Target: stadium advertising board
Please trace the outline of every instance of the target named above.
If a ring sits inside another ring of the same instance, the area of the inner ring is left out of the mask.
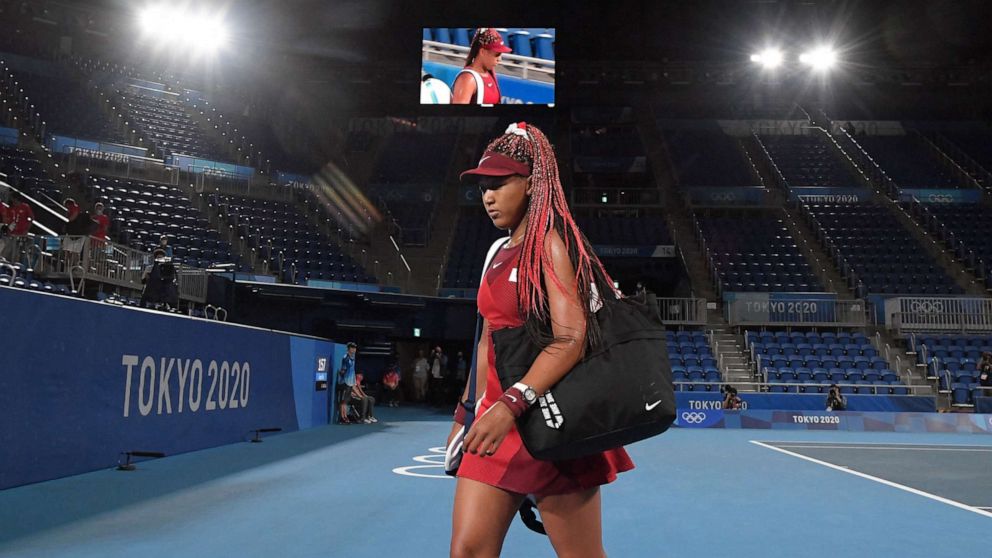
[[[826,394],[764,393],[739,392],[743,405],[743,409],[748,411],[765,410],[821,411],[826,408]],[[899,395],[848,395],[848,410],[867,412],[935,412],[936,406],[934,397]],[[702,391],[681,391],[676,393],[677,406],[678,410],[709,411],[721,409],[723,399],[723,395],[717,391],[710,392]]]
[[[837,321],[836,293],[755,293],[725,292],[723,296],[731,319],[737,325],[781,323],[833,323]]]
[[[684,428],[766,429],[771,430],[824,430],[858,432],[956,433],[992,434],[992,414],[970,414],[919,412],[858,412],[850,411],[836,412],[814,411],[762,410],[732,411],[714,410],[697,411],[679,408],[674,425]]]
[[[274,428],[291,431],[327,423],[328,391],[315,391],[314,378],[323,358],[325,373],[343,354],[344,348],[326,341],[263,330],[0,287],[0,306],[10,315],[18,316],[19,324],[6,333],[5,364],[0,379],[0,443],[6,456],[19,456],[0,467],[0,489],[114,466],[123,451],[158,451],[169,455],[247,440],[253,429]]]
[[[193,157],[187,155],[176,154],[169,156],[166,162],[170,165],[178,168],[183,171],[191,172],[199,174],[210,174],[243,178],[250,178],[255,172],[254,168],[230,163],[226,163]]]

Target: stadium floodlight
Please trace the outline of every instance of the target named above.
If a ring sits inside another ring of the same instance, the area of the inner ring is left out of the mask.
[[[764,69],[773,69],[781,65],[784,58],[782,51],[776,48],[769,48],[757,53],[751,55],[750,60],[761,65]]]
[[[837,59],[835,51],[832,48],[823,46],[803,53],[799,57],[800,62],[809,66],[814,70],[825,71],[833,67],[836,63]]]
[[[227,44],[228,32],[220,15],[188,10],[181,7],[166,7],[162,5],[152,5],[143,9],[138,15],[138,20],[143,36],[166,47],[205,53],[214,53]]]

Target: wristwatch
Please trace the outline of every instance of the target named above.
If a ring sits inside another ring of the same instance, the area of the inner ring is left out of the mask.
[[[536,391],[531,387],[521,382],[517,382],[511,387],[518,389],[523,395],[525,401],[528,405],[532,405],[536,402],[538,397]]]

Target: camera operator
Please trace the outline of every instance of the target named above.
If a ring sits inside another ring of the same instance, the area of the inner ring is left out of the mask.
[[[978,366],[979,378],[979,386],[986,389],[980,390],[980,395],[984,397],[992,397],[992,353],[988,352],[984,352]]]
[[[829,390],[826,403],[826,411],[842,411],[846,410],[847,401],[845,396],[841,393],[839,388],[836,384],[832,384]]]
[[[724,392],[724,399],[721,407],[725,410],[740,410],[742,407],[742,400],[738,395],[738,391],[733,386],[725,386],[720,389]]]
[[[153,262],[144,269],[142,276],[142,281],[145,285],[140,302],[141,307],[146,308],[150,305],[164,304],[170,309],[178,308],[178,294],[177,275],[175,266],[170,258],[166,257],[164,250],[156,249],[153,253]]]

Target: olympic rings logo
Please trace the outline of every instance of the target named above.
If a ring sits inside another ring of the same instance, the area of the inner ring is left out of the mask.
[[[683,422],[691,424],[700,424],[705,421],[707,417],[706,413],[700,412],[691,412],[687,411],[682,413],[681,418]]]

